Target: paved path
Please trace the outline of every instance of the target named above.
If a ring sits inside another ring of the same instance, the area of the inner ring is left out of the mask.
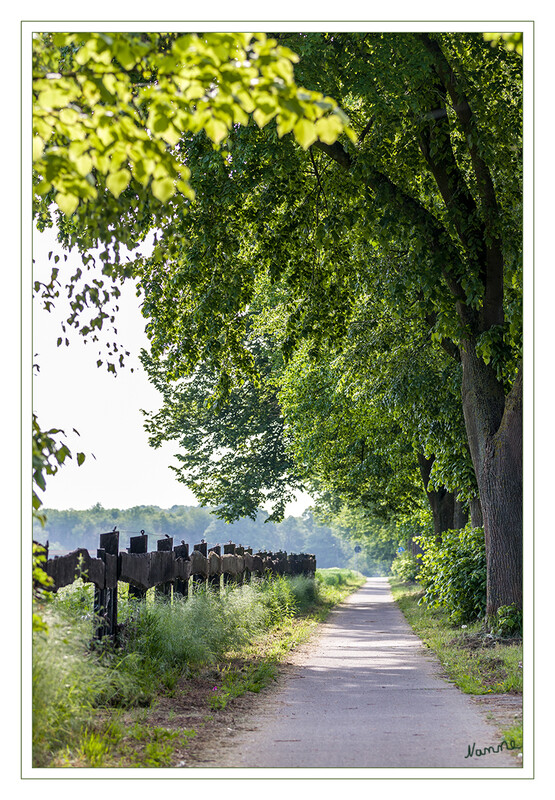
[[[387,578],[373,578],[331,614],[315,644],[302,655],[294,673],[256,719],[254,730],[240,732],[228,742],[218,766],[279,768],[436,767],[502,768],[520,766],[514,754],[505,750],[480,756],[466,757],[473,742],[476,748],[497,747],[499,740],[496,730],[461,691],[441,678],[439,665],[412,630],[393,601]]]

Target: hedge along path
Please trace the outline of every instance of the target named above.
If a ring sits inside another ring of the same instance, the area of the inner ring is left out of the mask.
[[[45,571],[53,582],[51,590],[55,592],[79,578],[95,585],[94,610],[101,620],[97,634],[98,638],[107,635],[117,638],[117,582],[128,582],[131,596],[140,599],[145,597],[148,589],[155,588],[156,595],[170,599],[187,598],[192,590],[209,586],[217,590],[230,583],[241,584],[254,577],[261,578],[276,575],[304,575],[313,578],[316,570],[316,557],[312,554],[288,554],[282,551],[275,553],[262,551],[253,554],[251,549],[230,542],[223,546],[223,555],[219,544],[209,548],[204,540],[189,553],[189,545],[183,542],[174,547],[172,538],[167,536],[157,541],[157,550],[148,552],[148,536],[142,531],[140,536],[132,537],[127,551],[119,551],[119,531],[100,534],[100,545],[95,558],[86,549],[80,548],[66,555],[48,559],[48,542],[43,547],[43,555],[46,559]]]

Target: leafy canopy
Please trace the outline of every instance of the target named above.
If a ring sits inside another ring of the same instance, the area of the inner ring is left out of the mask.
[[[183,146],[184,135],[203,134],[226,164],[225,142],[231,130],[254,122],[260,129],[274,119],[280,138],[290,133],[305,150],[316,140],[331,144],[341,132],[353,137],[345,115],[333,100],[317,92],[304,90],[295,84],[293,66],[299,59],[292,51],[259,33],[160,34],[156,33],[61,33],[33,35],[33,167],[34,218],[40,231],[56,221],[60,240],[68,249],[76,244],[88,268],[95,260],[90,248],[99,246],[103,274],[113,282],[108,290],[101,276],[88,281],[80,267],[65,286],[72,310],[61,329],[66,333],[66,324],[93,338],[107,319],[116,320],[103,309],[120,294],[118,282],[133,276],[132,266],[122,264],[121,248],[135,249],[150,231],[162,227],[168,232],[176,218],[185,215],[195,199],[187,148]],[[57,446],[51,432],[43,432],[34,417],[34,472],[37,488],[44,489],[44,474],[53,474],[65,458],[72,457],[66,445]],[[60,295],[60,269],[55,266],[49,283],[35,282],[35,294],[49,312]],[[93,308],[93,318],[83,321],[83,310]],[[33,505],[37,514],[41,502],[36,492]],[[115,365],[108,361],[108,369],[115,373]]]
[[[66,216],[76,213],[74,238],[81,246],[115,240],[129,244],[141,238],[145,215],[153,226],[159,217],[167,217],[195,197],[186,156],[178,146],[184,132],[197,133],[203,130],[215,147],[221,146],[234,126],[248,125],[251,117],[260,128],[275,118],[279,137],[291,132],[304,149],[318,139],[331,144],[342,131],[349,131],[345,115],[331,98],[296,87],[293,66],[299,57],[262,34],[239,33],[175,34],[92,33],[84,34],[59,33],[35,36],[33,56],[33,149],[36,197],[52,199]],[[90,219],[90,203],[101,204],[101,213]],[[164,206],[176,193],[182,196],[181,204]]]

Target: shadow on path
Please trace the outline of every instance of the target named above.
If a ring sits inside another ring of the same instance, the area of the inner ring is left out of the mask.
[[[484,768],[520,767],[515,755],[505,750],[479,755],[486,747],[496,751],[501,741],[494,727],[488,724],[467,696],[441,677],[439,664],[424,647],[395,604],[386,578],[373,578],[331,614],[314,646],[300,658],[300,664],[256,721],[256,729],[240,733],[227,747],[221,766],[277,768],[303,767],[316,768],[359,767]]]

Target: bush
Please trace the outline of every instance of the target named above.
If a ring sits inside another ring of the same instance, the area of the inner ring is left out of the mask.
[[[420,558],[407,551],[397,554],[391,565],[391,574],[400,580],[414,582],[421,567],[421,563]]]
[[[465,528],[443,532],[441,540],[432,535],[419,537],[415,540],[422,548],[421,566],[417,579],[425,591],[421,601],[432,607],[441,608],[447,611],[452,624],[457,625],[474,621],[484,617],[486,608],[486,560],[483,528],[472,528],[469,523]]]
[[[297,609],[297,600],[293,589],[292,580],[282,576],[272,576],[260,582],[259,586],[260,598],[269,616],[269,625],[278,624],[281,620],[293,617]]]
[[[522,636],[523,622],[523,614],[521,609],[514,605],[509,605],[498,608],[495,618],[491,623],[491,633],[502,638],[510,638]]]
[[[271,611],[267,608],[263,594],[258,586],[245,585],[241,587],[227,587],[221,595],[209,590],[197,590],[186,601],[170,603],[161,601],[134,603],[125,628],[123,651],[135,664],[142,660],[148,663],[154,673],[212,663],[229,648],[239,646],[266,626]]]

